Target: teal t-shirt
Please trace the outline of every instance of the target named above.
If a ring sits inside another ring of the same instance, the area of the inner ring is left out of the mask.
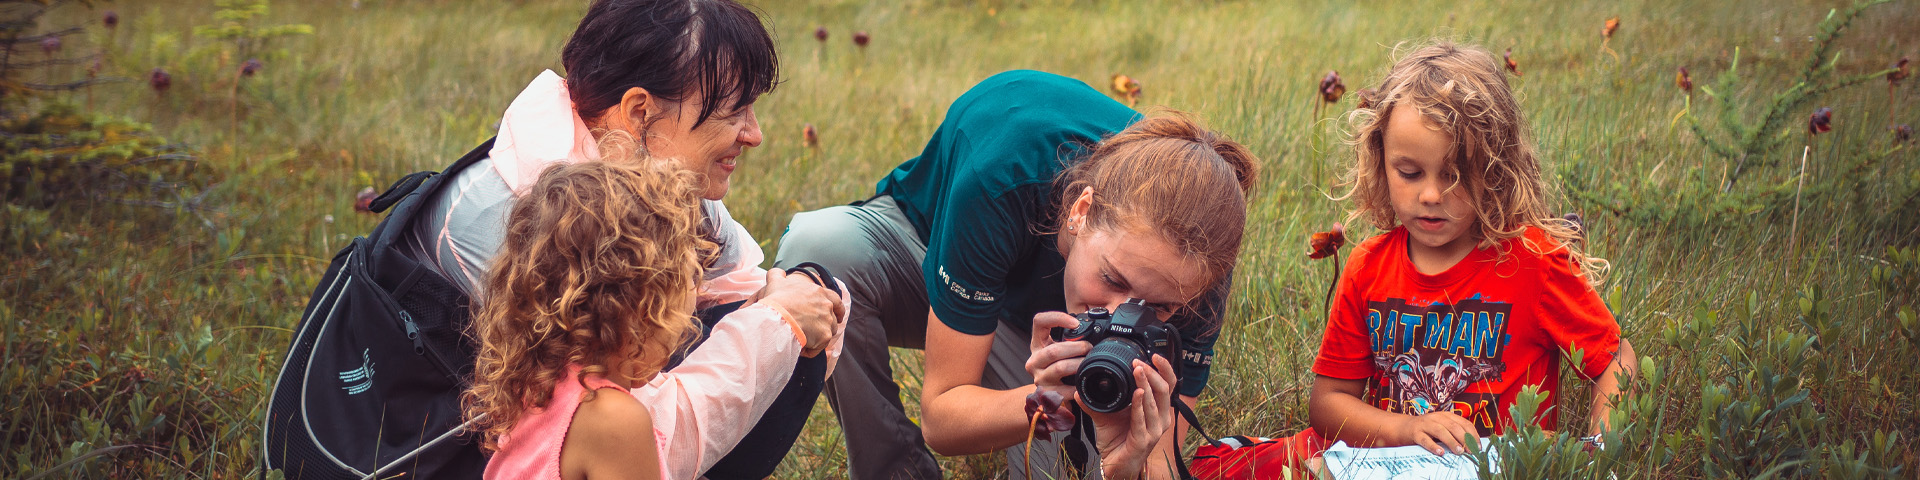
[[[1141,119],[1141,115],[1077,80],[1044,72],[1020,70],[998,74],[981,82],[956,100],[920,155],[900,165],[877,183],[877,193],[892,196],[928,247],[922,269],[932,311],[947,327],[971,335],[987,335],[1003,322],[1018,331],[1030,331],[1033,315],[1046,311],[1064,311],[1064,261],[1055,244],[1053,220],[1060,206],[1054,179],[1095,144]],[[1182,333],[1180,394],[1196,397],[1205,386],[1227,286],[1223,285],[1205,297],[1193,311],[1171,321]]]

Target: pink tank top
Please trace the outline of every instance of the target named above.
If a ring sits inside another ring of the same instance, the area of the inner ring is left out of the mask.
[[[547,407],[527,411],[498,443],[500,449],[492,455],[483,475],[483,479],[535,479],[562,480],[560,457],[566,436],[586,390],[576,381],[582,368],[578,365],[569,365],[567,376],[555,383],[553,394]],[[596,390],[598,395],[631,395],[631,391],[604,378],[595,376],[587,379],[587,385]],[[656,452],[665,452],[667,437],[657,429],[654,433]],[[663,474],[668,471],[664,455],[658,455],[661,463],[659,467]]]

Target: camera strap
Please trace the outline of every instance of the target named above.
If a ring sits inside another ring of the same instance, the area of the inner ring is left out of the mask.
[[[1209,444],[1215,446],[1224,446],[1216,438],[1206,432],[1193,409],[1180,399],[1180,395],[1177,389],[1171,395],[1170,404],[1188,424],[1196,432]],[[1177,378],[1185,378],[1182,369],[1182,363],[1176,355],[1184,346],[1179,328],[1168,328],[1171,339],[1171,350],[1176,356],[1168,358],[1169,362],[1174,370]],[[1196,478],[1190,471],[1188,464],[1189,460],[1185,458],[1184,449],[1176,445],[1176,454],[1179,458],[1174,459],[1180,476],[1184,480],[1192,480]]]

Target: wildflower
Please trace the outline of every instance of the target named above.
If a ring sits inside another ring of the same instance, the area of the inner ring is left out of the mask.
[[[1517,63],[1512,58],[1511,48],[1507,48],[1505,52],[1504,57],[1506,69],[1516,77],[1523,75],[1517,70]]]
[[[1075,418],[1071,410],[1064,407],[1064,399],[1059,393],[1049,390],[1037,390],[1026,397],[1025,409],[1029,417],[1041,416],[1034,430],[1042,432],[1065,432],[1072,428]]]
[[[811,124],[809,123],[804,125],[803,133],[804,145],[809,148],[817,148],[819,144],[819,141],[816,128]]]
[[[1911,140],[1913,135],[1913,128],[1907,124],[1900,124],[1892,127],[1895,143],[1905,143]]]
[[[1327,103],[1337,103],[1346,92],[1346,87],[1336,71],[1330,71],[1327,75],[1323,77],[1319,84],[1319,92],[1323,100]]]
[[[824,43],[828,38],[829,34],[827,30],[824,26],[818,26],[814,32],[814,36],[817,41]]]
[[[1899,83],[1910,75],[1909,66],[1909,59],[1904,56],[1889,67],[1894,70],[1886,74],[1886,77],[1891,86],[1897,87]]]
[[[119,16],[115,11],[109,10],[103,14],[102,21],[104,26],[110,29],[116,28],[119,22]]]
[[[1309,259],[1319,259],[1333,256],[1345,244],[1344,226],[1336,222],[1331,230],[1312,234],[1310,238],[1310,246],[1311,250],[1308,255]]]
[[[242,66],[240,72],[241,76],[246,77],[252,76],[259,71],[264,68],[263,62],[257,58],[253,58],[246,61]]]
[[[355,211],[370,214],[374,213],[371,208],[372,202],[379,196],[373,187],[366,187],[356,195]]]
[[[44,38],[40,43],[43,50],[47,55],[51,55],[60,50],[62,43],[61,38],[54,36],[49,36]]]
[[[867,46],[870,40],[869,34],[865,31],[856,31],[853,35],[853,42],[859,47],[863,48]]]
[[[1136,80],[1128,76],[1120,74],[1115,74],[1111,80],[1111,87],[1114,92],[1127,100],[1130,105],[1136,105],[1142,90],[1141,84]]]
[[[1378,90],[1373,88],[1364,88],[1356,92],[1357,102],[1357,108],[1364,109],[1368,109],[1372,108],[1379,94]]]
[[[1693,84],[1686,66],[1681,66],[1678,71],[1675,80],[1675,85],[1686,93],[1690,94],[1693,87]]]
[[[1615,16],[1615,17],[1610,18],[1605,22],[1602,33],[1605,39],[1610,39],[1620,26],[1619,17]]]
[[[1577,236],[1584,238],[1586,233],[1586,229],[1584,223],[1584,219],[1578,212],[1570,212],[1560,217],[1567,222]]]
[[[1809,121],[1808,130],[1810,134],[1816,134],[1828,132],[1832,129],[1831,124],[1832,110],[1828,107],[1819,107],[1811,116]]]
[[[170,74],[161,68],[157,67],[149,73],[149,84],[151,88],[157,92],[166,92],[170,87],[172,82]]]

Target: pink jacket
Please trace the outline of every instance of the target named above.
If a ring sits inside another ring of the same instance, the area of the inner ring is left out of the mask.
[[[660,453],[668,468],[668,478],[695,478],[729,452],[756,423],[789,380],[805,340],[796,323],[775,308],[742,308],[719,321],[703,344],[675,368],[630,391],[651,412],[657,433],[665,438]],[[599,154],[595,141],[582,119],[575,112],[563,79],[550,70],[541,73],[510,105],[503,118],[491,156],[493,166],[517,196],[531,186],[545,166],[553,163],[597,160]],[[700,292],[703,303],[725,303],[747,299],[765,285],[765,270],[757,266],[766,258],[744,228],[729,220],[730,236],[746,243],[741,259],[733,263],[735,269],[705,281]],[[842,343],[837,335],[827,348],[828,372],[833,371]],[[846,304],[849,295],[842,289],[841,300]]]

